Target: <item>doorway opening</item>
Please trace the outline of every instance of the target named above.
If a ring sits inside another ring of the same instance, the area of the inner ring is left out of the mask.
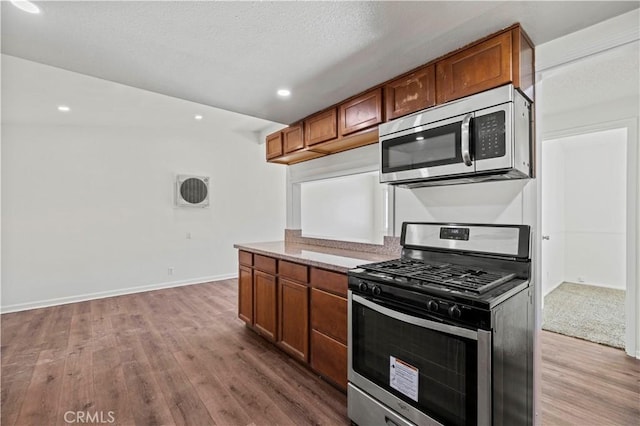
[[[542,183],[542,328],[551,331],[618,348],[625,349],[625,300],[627,296],[627,128],[615,128],[542,141],[542,172],[545,178]]]

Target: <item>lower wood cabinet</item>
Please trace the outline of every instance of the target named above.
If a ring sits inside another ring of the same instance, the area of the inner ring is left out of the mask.
[[[254,325],[258,332],[270,340],[277,341],[277,292],[276,277],[271,275],[254,269],[254,304],[253,308],[254,320]]]
[[[238,285],[238,317],[248,324],[253,324],[253,272],[251,267],[240,264],[239,268]]]
[[[315,288],[313,288],[311,297],[312,299],[311,306],[311,327],[317,331],[326,335],[345,344],[347,339],[347,299]]]
[[[283,278],[279,278],[279,338],[278,345],[291,355],[303,361],[307,362],[309,358],[309,322],[308,318],[309,306],[309,290],[306,284],[300,284]]]
[[[238,299],[238,316],[251,328],[296,359],[307,364],[317,373],[328,381],[346,391],[347,379],[347,274],[329,271],[293,262],[281,260],[260,254],[252,254],[241,250],[239,254]]]
[[[311,367],[322,376],[326,378],[346,391],[347,383],[347,346],[313,329],[311,331]]]
[[[311,367],[318,373],[346,391],[347,379],[347,315],[348,303],[346,298],[348,284],[347,275],[315,268],[311,268],[310,281],[312,286],[311,293]]]

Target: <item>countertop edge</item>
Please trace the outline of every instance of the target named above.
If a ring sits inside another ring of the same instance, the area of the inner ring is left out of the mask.
[[[293,255],[265,249],[257,248],[251,244],[243,244],[239,243],[233,245],[234,248],[256,254],[263,255],[279,259],[280,260],[290,261],[296,263],[341,273],[345,273],[353,268],[315,260],[303,258]],[[370,263],[378,261],[378,259],[374,260],[370,260],[362,259],[362,264]],[[311,250],[315,247],[314,246],[310,246],[295,244],[298,246],[305,247]],[[362,255],[370,255],[372,254],[363,252]]]

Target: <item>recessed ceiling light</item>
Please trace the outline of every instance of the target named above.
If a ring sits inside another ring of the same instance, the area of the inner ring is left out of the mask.
[[[277,92],[278,96],[285,97],[287,97],[291,95],[291,94],[290,90],[286,89],[279,89]]]
[[[28,13],[35,14],[39,14],[40,12],[40,8],[31,2],[26,0],[11,0],[11,3],[16,7]]]
[[[417,141],[422,140],[424,140],[424,137],[423,136],[420,136],[416,137],[416,139]]]
[[[60,111],[63,112],[69,112],[71,108],[65,105],[60,105],[56,108]]]
[[[203,116],[201,115],[195,115],[194,118],[196,120],[202,120],[203,118]]]

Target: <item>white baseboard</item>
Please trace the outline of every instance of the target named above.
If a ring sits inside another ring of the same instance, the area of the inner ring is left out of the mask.
[[[134,287],[71,296],[59,298],[49,299],[23,303],[4,306],[0,306],[0,313],[8,313],[54,306],[91,300],[156,290],[204,283],[206,282],[217,281],[234,278],[237,278],[237,274],[224,274],[226,275],[209,276],[180,281],[166,282]]]

